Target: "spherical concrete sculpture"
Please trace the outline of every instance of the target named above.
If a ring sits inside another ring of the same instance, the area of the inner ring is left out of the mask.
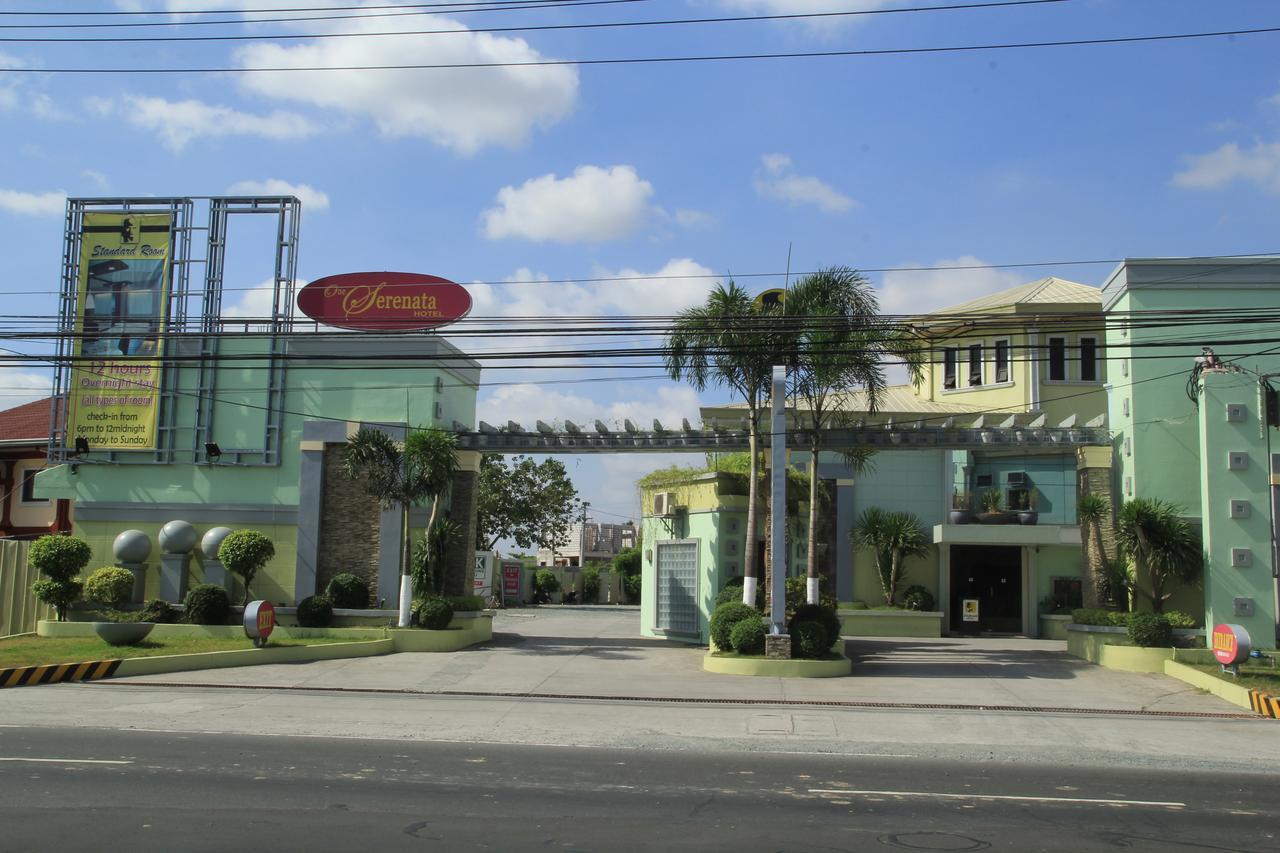
[[[198,538],[195,529],[187,521],[175,520],[165,524],[161,529],[158,537],[160,546],[163,552],[169,554],[184,554],[190,552],[195,546]]]
[[[115,539],[113,543],[113,551],[116,561],[124,563],[141,563],[147,559],[151,551],[151,543],[149,537],[142,531],[132,529],[121,532]]]
[[[225,527],[215,527],[206,532],[201,541],[201,549],[205,557],[209,559],[217,559],[219,549],[224,539],[232,532],[231,528]]]

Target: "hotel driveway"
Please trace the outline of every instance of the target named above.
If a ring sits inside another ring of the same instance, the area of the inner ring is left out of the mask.
[[[639,612],[634,608],[575,608],[543,607],[497,613],[492,643],[453,654],[394,654],[379,657],[251,667],[115,679],[114,684],[150,682],[324,689],[387,690],[555,697],[662,698],[678,700],[868,703],[899,703],[912,705],[1111,710],[1127,712],[1237,713],[1240,709],[1168,676],[1111,671],[1067,655],[1064,642],[1015,639],[971,639],[849,638],[845,646],[854,663],[853,677],[814,679],[757,678],[709,674],[701,670],[702,648],[639,637]]]

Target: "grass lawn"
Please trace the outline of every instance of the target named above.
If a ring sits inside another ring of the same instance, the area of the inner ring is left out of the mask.
[[[1280,695],[1280,668],[1273,668],[1268,665],[1251,663],[1240,666],[1240,674],[1238,679],[1222,672],[1218,664],[1187,664],[1198,670],[1218,677],[1225,681],[1275,695]]]
[[[27,636],[0,641],[0,669],[22,666],[79,662],[110,659],[172,655],[251,649],[254,643],[246,638],[179,638],[155,640],[149,638],[134,646],[112,646],[97,637],[55,638]],[[302,646],[353,641],[347,638],[271,639],[269,646]]]

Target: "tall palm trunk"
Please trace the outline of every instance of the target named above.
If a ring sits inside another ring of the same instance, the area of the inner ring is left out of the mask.
[[[816,531],[817,527],[818,459],[819,443],[815,436],[811,444],[808,530],[806,600],[808,604],[817,604],[819,600],[819,576],[816,562],[817,548]]]
[[[402,517],[402,537],[400,561],[400,592],[398,622],[399,627],[404,628],[409,626],[411,619],[412,601],[411,552],[412,546],[410,524],[410,504],[404,501],[401,505]]]
[[[751,606],[755,605],[760,572],[756,561],[758,481],[758,428],[755,416],[752,412],[749,434],[749,468],[748,501],[746,525],[746,544],[744,559],[743,603]]]

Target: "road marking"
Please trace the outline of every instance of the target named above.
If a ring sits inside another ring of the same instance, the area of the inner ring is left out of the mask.
[[[1178,802],[1144,801],[1108,799],[1074,798],[1008,795],[906,791],[888,791],[833,789],[809,789],[809,793],[816,794],[874,796],[885,796],[979,800],[994,800],[1051,803],[1100,804],[1113,805],[1184,808],[1187,804]]]
[[[134,763],[128,760],[101,760],[79,759],[41,758],[11,757],[0,757],[0,762],[54,763],[59,764],[93,764],[116,765],[126,765]]]

